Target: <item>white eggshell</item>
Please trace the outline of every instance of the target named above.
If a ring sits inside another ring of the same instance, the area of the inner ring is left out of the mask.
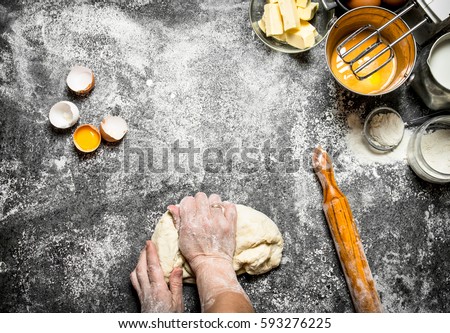
[[[122,118],[118,116],[106,116],[102,121],[100,125],[100,130],[102,138],[106,141],[111,142],[115,142],[121,140],[128,131],[128,127],[126,121]]]
[[[95,82],[94,75],[91,69],[81,66],[74,66],[69,73],[66,80],[67,86],[75,93],[81,95],[86,94],[91,91],[93,87]]]
[[[74,125],[78,121],[79,117],[79,111],[76,105],[71,102],[67,101],[61,101],[52,106],[49,113],[49,118],[50,122],[53,126],[57,128],[64,129],[68,128]]]

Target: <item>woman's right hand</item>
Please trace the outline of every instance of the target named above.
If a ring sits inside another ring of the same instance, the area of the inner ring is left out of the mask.
[[[201,305],[203,312],[253,312],[253,308],[247,295],[238,282],[233,266],[233,257],[236,245],[237,212],[234,204],[222,201],[218,195],[214,194],[208,198],[204,193],[198,193],[193,197],[185,197],[181,202],[179,207],[173,205],[168,207],[174,219],[175,225],[179,232],[179,247],[181,252],[194,272],[199,293]]]
[[[213,194],[208,198],[205,193],[199,192],[194,197],[190,196],[184,198],[181,202],[179,207],[172,205],[168,207],[174,219],[176,228],[179,230],[179,247],[181,252],[187,260],[194,272],[198,271],[200,267],[210,264],[212,260],[216,267],[220,262],[222,266],[231,266],[236,244],[236,225],[237,217],[236,208],[234,204],[226,202],[222,202],[219,195]]]

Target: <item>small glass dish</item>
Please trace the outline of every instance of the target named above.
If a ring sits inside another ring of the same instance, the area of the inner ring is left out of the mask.
[[[261,40],[261,41],[272,49],[280,52],[294,54],[307,51],[313,48],[322,42],[325,38],[336,19],[334,12],[334,9],[326,10],[322,0],[314,0],[314,2],[319,2],[319,8],[314,17],[310,22],[317,30],[318,34],[315,38],[315,43],[311,48],[299,49],[281,41],[279,41],[272,37],[267,37],[265,33],[259,28],[258,21],[262,18],[264,11],[264,5],[270,2],[267,0],[251,0],[250,3],[249,14],[252,27],[255,33]]]
[[[413,171],[423,180],[433,183],[441,184],[450,183],[450,115],[444,115],[435,117],[427,121],[415,131],[410,140],[408,146],[407,155],[408,163]]]
[[[383,145],[381,144],[373,138],[370,132],[370,126],[371,122],[376,115],[393,113],[403,122],[402,118],[398,112],[391,108],[387,107],[378,107],[370,112],[366,119],[364,123],[363,135],[371,147],[375,149],[380,151],[387,152],[394,150],[401,142],[403,138],[405,126],[404,128],[404,124],[402,128],[402,133],[400,139],[395,144],[391,145]]]

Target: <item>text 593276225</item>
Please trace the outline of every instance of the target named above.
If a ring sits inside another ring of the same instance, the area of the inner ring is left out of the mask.
[[[310,329],[315,328],[331,328],[331,318],[313,317],[308,318],[292,317],[294,318],[287,317],[283,318],[263,317],[259,323],[259,327],[263,329],[266,328],[287,328],[285,329],[294,328],[308,328]]]

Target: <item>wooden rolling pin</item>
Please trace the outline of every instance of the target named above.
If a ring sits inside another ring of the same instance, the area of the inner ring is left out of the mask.
[[[347,199],[338,187],[335,180],[331,158],[320,146],[314,149],[312,160],[314,170],[322,186],[324,199],[323,204],[323,208],[346,280],[352,299],[355,308],[357,312],[382,312],[382,307],[366,257],[363,248]]]

